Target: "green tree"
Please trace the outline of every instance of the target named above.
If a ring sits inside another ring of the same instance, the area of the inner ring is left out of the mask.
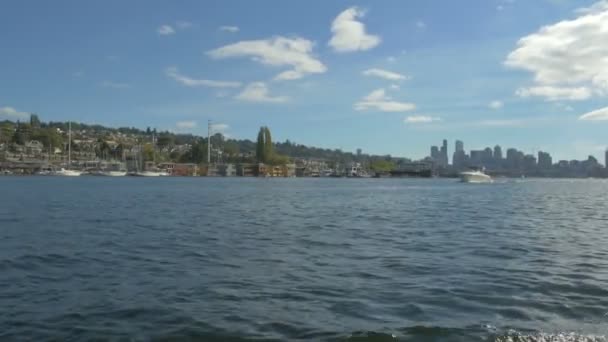
[[[256,157],[259,163],[263,163],[265,160],[265,155],[264,157],[265,150],[264,146],[265,138],[265,132],[264,128],[266,127],[261,127],[259,131],[257,139],[256,152]]]
[[[269,160],[267,162],[268,164],[273,165],[284,165],[289,163],[289,157],[285,156],[286,155],[273,154]]]
[[[37,114],[31,114],[30,117],[30,123],[31,127],[36,129],[41,127],[41,123],[39,118]]]
[[[112,150],[110,146],[109,146],[107,142],[101,139],[98,139],[97,145],[95,151],[97,157],[100,158],[105,159],[112,154]]]
[[[10,123],[6,122],[7,123],[3,123],[0,127],[0,142],[5,144],[10,142],[13,140],[14,130],[14,125]]]
[[[230,158],[232,158],[236,157],[239,153],[239,144],[234,141],[228,140],[224,145],[223,150],[226,155]]]
[[[391,161],[385,160],[379,159],[381,160],[375,160],[370,163],[370,169],[371,169],[376,172],[386,172],[394,170],[396,167],[395,163]]]
[[[175,143],[175,136],[171,134],[163,133],[161,133],[157,140],[157,145],[162,148],[163,147],[173,146]]]
[[[150,161],[154,160],[154,149],[151,143],[150,143],[143,145],[142,154],[144,161]]]
[[[270,131],[268,127],[264,127],[264,159],[266,163],[270,162],[273,158],[273,148],[271,135]]]
[[[13,137],[13,142],[20,145],[25,145],[26,142],[30,140],[31,136],[31,125],[28,123],[23,123],[17,122],[16,132],[15,133]]]
[[[61,147],[63,143],[62,137],[57,133],[56,129],[52,128],[39,128],[41,129],[34,130],[31,136],[31,139],[36,140],[42,143],[46,147],[44,148],[50,149],[56,147]]]
[[[273,160],[273,156],[274,152],[273,147],[271,135],[269,128],[265,126],[262,126],[258,134],[256,149],[256,155],[258,162],[263,163],[269,163]]]
[[[180,162],[187,163],[195,163],[199,164],[207,161],[207,142],[200,139],[196,139],[193,143],[189,151],[183,154],[180,158]]]

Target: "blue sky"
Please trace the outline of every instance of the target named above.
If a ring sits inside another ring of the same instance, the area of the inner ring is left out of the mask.
[[[555,158],[582,159],[592,154],[603,160],[608,124],[608,4],[604,1],[517,0],[307,1],[60,1],[4,0],[0,4],[0,119],[25,117],[28,112],[37,112],[43,120],[74,120],[116,126],[155,127],[160,130],[205,134],[208,118],[217,124],[216,129],[232,137],[254,139],[260,125],[269,125],[276,140],[289,140],[309,145],[419,158],[429,155],[429,146],[448,138],[451,153],[454,139],[464,140],[466,150],[490,146],[517,147],[529,153],[547,149]]]

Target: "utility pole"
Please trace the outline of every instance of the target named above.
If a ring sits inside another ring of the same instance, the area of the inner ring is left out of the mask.
[[[208,120],[208,146],[207,153],[208,151],[207,158],[207,164],[210,165],[211,159],[211,139],[210,141],[211,133],[211,120]]]

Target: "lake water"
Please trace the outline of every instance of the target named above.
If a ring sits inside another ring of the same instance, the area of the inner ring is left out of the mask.
[[[604,341],[608,335],[608,182],[599,180],[507,180],[489,185],[462,184],[452,180],[393,179],[96,178],[0,177],[0,340],[82,340],[101,339],[137,341],[164,340],[239,341],[243,340],[466,341]]]

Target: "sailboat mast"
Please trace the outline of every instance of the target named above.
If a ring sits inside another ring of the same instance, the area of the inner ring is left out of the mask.
[[[69,126],[68,137],[68,164],[67,168],[70,169],[71,165],[71,120],[68,125]]]
[[[208,120],[208,143],[207,164],[210,165],[211,157],[211,139],[210,141],[211,133],[211,120]]]

